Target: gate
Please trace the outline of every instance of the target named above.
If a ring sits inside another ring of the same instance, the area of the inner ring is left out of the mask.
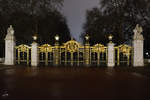
[[[74,65],[78,65],[76,66],[83,65],[84,61],[84,46],[81,46],[79,42],[78,44],[78,42],[74,40],[71,40],[69,41],[62,46],[60,46],[60,63],[64,65],[72,65],[70,66]]]
[[[49,44],[44,44],[40,46],[38,46],[39,60],[40,65],[47,65],[45,66],[52,65],[66,65],[77,66],[84,65],[89,64],[87,65],[101,66],[105,66],[107,65],[108,53],[108,48],[105,46],[101,44],[97,44],[93,46],[87,45],[84,46],[72,39],[73,40],[71,40],[67,42],[62,45],[55,44],[55,46],[53,46]],[[128,65],[128,66],[132,64],[132,47],[128,45],[124,44],[120,45],[115,47],[115,55],[114,60],[115,58],[115,64],[119,66],[120,65]],[[31,47],[27,45],[21,44],[23,45],[16,46],[16,63],[19,64],[25,64],[30,65],[31,61]]]
[[[118,45],[120,46],[114,48],[116,49],[115,52],[116,54],[115,59],[116,63],[118,66],[121,65],[126,65],[130,66],[132,63],[132,47],[128,45],[124,44],[121,44],[123,45]]]
[[[90,52],[91,50],[90,56],[91,54],[90,60],[91,58],[91,64],[94,65],[99,65],[97,66],[101,65],[105,66],[107,63],[107,47],[103,46],[105,45],[99,44],[95,44],[97,45],[92,46]]]
[[[30,47],[26,45],[22,44],[23,45],[16,46],[15,50],[16,48],[16,63],[19,64],[25,64],[29,65],[31,61],[31,47]]]
[[[44,44],[44,45],[39,46],[39,61],[41,65],[44,65],[45,63],[46,66],[54,64],[53,63],[53,50],[54,46],[53,48],[52,46],[48,44]]]

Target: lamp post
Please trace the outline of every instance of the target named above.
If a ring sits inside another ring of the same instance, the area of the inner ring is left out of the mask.
[[[38,41],[37,40],[37,34],[34,34],[32,37],[34,42]]]
[[[112,43],[113,35],[111,33],[108,37],[110,43]]]
[[[89,35],[87,33],[85,36],[86,44],[89,44]]]
[[[56,35],[55,36],[55,45],[59,45],[59,39],[60,39],[58,34]]]

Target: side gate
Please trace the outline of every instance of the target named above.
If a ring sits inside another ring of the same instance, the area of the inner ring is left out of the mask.
[[[115,48],[115,55],[116,53],[115,58],[115,62],[117,66],[118,66],[122,65],[123,67],[123,65],[128,66],[132,65],[132,60],[133,62],[132,58],[133,60],[132,51],[133,50],[131,46],[125,44],[121,44],[123,45],[120,45],[116,47]]]
[[[44,65],[48,66],[49,65],[53,65],[53,50],[54,46],[53,48],[52,46],[48,44],[44,44],[44,45],[39,46],[39,61],[40,65]]]
[[[27,45],[21,44],[23,45],[16,46],[15,50],[16,48],[16,63],[19,64],[25,64],[29,65],[31,62],[31,47]]]
[[[97,44],[93,46],[90,48],[90,59],[91,65],[95,65],[100,66],[100,65],[105,66],[107,65],[107,47],[103,46],[105,45],[99,44]]]

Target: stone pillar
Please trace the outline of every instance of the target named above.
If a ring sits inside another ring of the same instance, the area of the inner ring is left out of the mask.
[[[38,48],[38,43],[34,42],[33,41],[31,48],[32,48],[31,53],[31,66],[35,67],[39,65],[39,55],[38,51],[39,53]]]
[[[110,67],[114,67],[115,65],[115,61],[114,57],[115,59],[115,54],[114,43],[110,42],[109,44],[108,42],[108,57],[107,66]]]
[[[55,39],[55,47],[53,53],[54,54],[53,57],[53,64],[56,66],[60,65],[59,64],[59,59],[60,61],[59,56],[59,51],[60,53],[59,48],[59,36],[60,35],[56,34]]]
[[[88,34],[86,34],[85,37],[85,42],[84,55],[84,62],[85,66],[89,66],[90,64],[90,49],[89,38],[90,38]]]
[[[54,65],[57,66],[59,65],[59,44],[57,43],[55,44],[54,53]]]
[[[144,66],[144,58],[143,54],[144,56],[143,51],[144,46],[143,48],[143,46],[144,42],[143,44],[144,39],[142,34],[141,34],[143,31],[142,27],[141,27],[137,24],[135,29],[133,30],[134,34],[133,41],[133,66],[136,67]]]
[[[14,65],[15,63],[15,48],[16,42],[15,44],[14,30],[12,26],[10,24],[10,26],[7,31],[7,34],[5,40],[5,59],[4,64],[7,65]]]
[[[87,42],[87,44],[85,44],[84,53],[84,62],[86,66],[89,66],[90,64],[90,46]]]

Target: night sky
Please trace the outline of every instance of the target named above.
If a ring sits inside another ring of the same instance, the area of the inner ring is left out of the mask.
[[[85,23],[85,18],[86,10],[98,6],[99,2],[99,0],[64,0],[64,5],[63,10],[62,10],[64,15],[66,16],[68,25],[70,29],[72,35],[77,41],[81,42],[80,35],[82,31],[83,33],[82,29],[84,21]]]

